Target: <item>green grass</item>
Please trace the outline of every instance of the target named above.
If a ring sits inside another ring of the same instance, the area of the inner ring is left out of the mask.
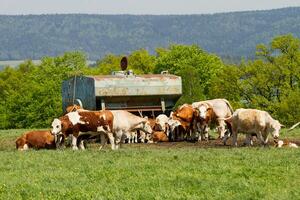
[[[14,149],[14,140],[25,130],[2,130],[0,134],[0,155],[1,159],[0,166],[0,199],[300,199],[300,149],[281,149],[256,147],[248,148],[202,148],[188,144],[180,146],[176,145],[172,148],[163,144],[124,145],[124,148],[118,151],[112,151],[108,148],[102,151],[97,150],[94,145],[89,145],[89,149],[85,151],[73,151],[69,149],[61,150],[32,150],[25,152],[19,152]],[[300,139],[299,129],[284,134],[288,138]]]

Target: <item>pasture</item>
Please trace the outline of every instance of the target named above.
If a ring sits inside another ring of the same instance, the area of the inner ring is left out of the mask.
[[[26,152],[19,152],[15,150],[15,139],[26,130],[0,130],[0,199],[300,199],[300,149],[293,149],[289,148],[277,149],[273,147],[268,148],[258,147],[241,147],[235,148],[218,145],[216,141],[197,143],[180,142],[176,143],[144,144],[125,144],[121,150],[115,151],[110,150],[108,145],[102,152],[97,150],[98,144],[88,144],[88,149],[84,151],[74,151],[70,149],[58,150],[30,150]],[[299,144],[300,138],[300,128],[289,132],[283,129],[281,138],[288,138]]]

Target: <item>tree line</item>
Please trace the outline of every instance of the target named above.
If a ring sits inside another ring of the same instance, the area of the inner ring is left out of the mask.
[[[207,52],[197,45],[183,45],[173,44],[166,48],[156,48],[156,54],[151,54],[145,49],[137,50],[128,55],[128,69],[132,69],[136,74],[159,73],[164,70],[182,77],[183,85],[183,94],[176,105],[202,100],[216,98],[226,98],[231,102],[234,108],[244,107],[249,108],[255,108],[268,111],[274,118],[279,119],[284,125],[290,125],[300,120],[300,40],[290,34],[275,37],[268,45],[258,44],[256,50],[256,58],[250,61],[241,61],[241,64],[225,64],[219,56]],[[21,64],[17,68],[7,67],[0,72],[0,129],[18,128],[49,127],[53,118],[60,116],[63,112],[62,108],[61,87],[62,81],[76,75],[84,74],[89,75],[109,74],[115,70],[119,70],[120,60],[124,55],[109,54],[99,61],[92,67],[87,66],[85,53],[79,52],[67,52],[60,56],[54,57],[44,57],[38,65],[29,60]]]
[[[156,47],[167,47],[169,43],[184,44],[198,44],[208,51],[216,53],[221,56],[234,58],[247,57],[253,58],[256,44],[268,42],[273,37],[280,34],[292,33],[300,38],[300,8],[287,8],[276,10],[224,13],[209,15],[143,15],[136,16],[132,15],[94,15],[72,14],[42,15],[30,15],[16,16],[0,15],[0,60],[8,60],[39,59],[44,56],[56,56],[68,51],[80,50],[86,52],[90,60],[96,60],[103,57],[108,53],[116,54],[129,53],[141,47],[143,47],[154,55]]]

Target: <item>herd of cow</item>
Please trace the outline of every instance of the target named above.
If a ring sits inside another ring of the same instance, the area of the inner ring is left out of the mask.
[[[96,135],[100,135],[100,149],[104,147],[109,141],[112,149],[119,149],[121,144],[127,139],[129,143],[138,141],[151,143],[184,140],[210,140],[209,129],[215,125],[219,136],[225,146],[229,137],[232,137],[232,144],[237,147],[237,134],[242,133],[246,134],[245,145],[252,145],[252,140],[255,135],[262,145],[268,144],[268,135],[271,134],[277,147],[281,147],[285,145],[292,147],[297,147],[296,144],[286,141],[279,140],[279,134],[282,126],[279,121],[274,119],[265,111],[253,109],[238,109],[234,112],[229,102],[225,99],[215,99],[181,105],[176,111],[170,113],[170,117],[162,114],[153,119],[146,117],[140,117],[124,110],[111,110],[92,111],[86,110],[76,105],[69,106],[65,115],[53,120],[51,131],[32,131],[24,134],[16,140],[16,148],[20,150],[26,150],[29,148],[57,148],[63,146],[66,138],[71,137],[71,145],[74,150],[80,149],[84,149],[84,139]]]

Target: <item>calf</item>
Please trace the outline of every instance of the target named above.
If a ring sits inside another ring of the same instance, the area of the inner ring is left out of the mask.
[[[51,134],[52,133],[48,130],[49,131],[40,130],[36,130],[38,131],[32,131],[25,133],[20,137],[16,140],[16,149],[23,151],[24,150],[28,150],[29,148],[44,149],[55,149],[56,147],[56,145],[55,136]]]
[[[256,134],[258,139],[260,140],[263,145],[266,145],[268,141],[268,136],[270,132],[274,139],[278,139],[280,130],[282,125],[276,120],[271,117],[270,114],[265,111],[258,110],[254,109],[237,109],[230,118],[224,119],[230,129],[233,137],[233,145],[237,146],[237,136],[238,132],[241,132],[247,134],[248,145],[251,140],[251,134]],[[228,136],[226,135],[223,140],[225,146]]]
[[[108,110],[102,111],[88,111],[79,111],[71,112],[63,116],[58,119],[54,119],[52,123],[52,129],[51,133],[55,135],[63,134],[65,138],[72,134],[72,146],[73,150],[78,150],[77,143],[77,137],[82,133],[88,133],[93,135],[100,134],[101,138],[101,143],[100,150],[106,143],[105,133],[107,135],[112,145],[112,148],[114,148],[114,139],[112,131],[113,127],[113,122],[114,118],[112,113]],[[79,148],[84,149],[83,140]]]
[[[153,132],[148,140],[150,141],[149,143],[155,142],[153,143],[162,142],[167,142],[169,141],[168,137],[165,132],[161,131],[157,131]]]
[[[289,141],[285,139],[285,140],[282,141],[282,140],[275,141],[275,147],[281,148],[284,147],[298,148],[298,145]]]
[[[201,141],[202,139],[207,140],[209,139],[209,131],[211,124],[211,123],[216,121],[216,116],[213,110],[213,106],[210,103],[206,102],[201,102],[203,103],[199,103],[197,107],[198,113],[197,117],[195,119],[195,124],[197,129],[200,133],[198,137],[198,141]]]

